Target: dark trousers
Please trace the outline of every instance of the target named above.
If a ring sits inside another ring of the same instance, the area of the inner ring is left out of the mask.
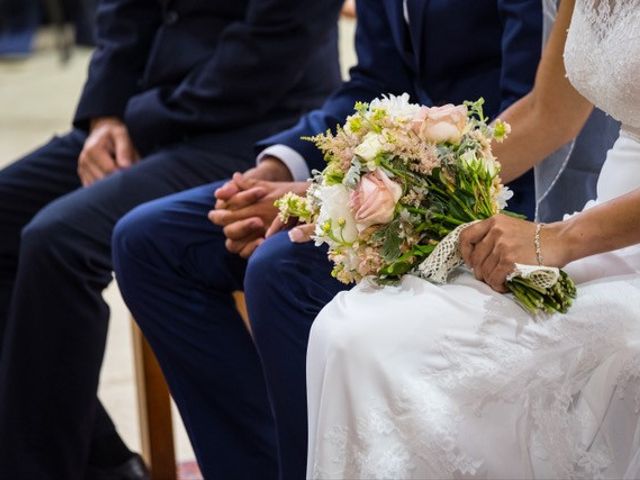
[[[286,233],[281,233],[267,240],[247,262],[225,250],[223,232],[204,217],[210,207],[209,196],[214,185],[197,188],[142,205],[124,217],[116,227],[113,240],[114,266],[123,296],[156,353],[182,415],[202,470],[206,479],[276,479],[275,462],[269,464],[268,447],[273,427],[260,357],[263,361],[272,408],[275,416],[281,479],[298,480],[305,478],[307,434],[305,375],[306,346],[311,325],[318,312],[339,291],[347,287],[332,278],[326,252],[310,243],[297,245],[290,242]],[[258,353],[235,307],[231,292],[244,289]],[[239,447],[253,444],[254,460],[239,462],[237,453],[229,452],[227,462],[218,453],[227,446]],[[253,438],[246,436],[254,426]]]
[[[253,164],[252,143],[291,124],[294,116],[230,133],[197,137],[153,153],[129,169],[114,174],[88,188],[81,188],[76,172],[77,158],[85,139],[84,133],[75,131],[53,140],[0,172],[0,331],[4,330],[0,353],[0,480],[74,480],[84,478],[90,442],[96,427],[103,428],[106,416],[97,401],[96,395],[108,324],[109,310],[100,293],[112,281],[111,234],[116,221],[137,205],[155,198],[227,177],[234,171],[246,169]],[[209,188],[209,204],[213,204],[213,190]]]

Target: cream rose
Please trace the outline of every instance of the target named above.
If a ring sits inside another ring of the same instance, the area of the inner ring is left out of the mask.
[[[413,130],[424,140],[436,143],[447,142],[456,143],[460,142],[463,133],[468,121],[466,105],[459,105],[448,104],[440,107],[422,107],[416,114],[413,119]]]
[[[363,159],[368,162],[373,161],[376,156],[383,150],[381,141],[378,134],[372,132],[368,132],[364,137],[361,142],[353,151],[357,155]]]
[[[372,225],[383,224],[389,223],[393,218],[396,204],[402,195],[402,188],[398,183],[394,182],[380,169],[376,170],[363,176],[356,190],[352,192],[350,197],[349,206],[354,215],[358,231],[361,232]]]

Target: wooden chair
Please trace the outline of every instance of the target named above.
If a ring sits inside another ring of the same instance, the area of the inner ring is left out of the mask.
[[[133,333],[133,344],[141,439],[142,455],[151,472],[152,480],[177,480],[170,394],[165,380],[154,353],[136,324],[132,321]],[[247,326],[249,326],[244,297],[241,292],[235,292],[234,296],[238,310]]]

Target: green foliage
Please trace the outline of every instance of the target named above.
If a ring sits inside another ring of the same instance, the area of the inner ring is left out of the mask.
[[[464,104],[467,108],[469,113],[468,113],[470,117],[476,117],[480,122],[484,123],[488,123],[488,118],[484,116],[483,106],[485,102],[484,98],[480,97],[477,101],[465,101]]]
[[[386,262],[393,262],[401,256],[401,247],[403,242],[400,235],[401,229],[401,222],[400,218],[396,216],[396,218],[384,228],[382,229],[384,241],[382,249],[382,256]]]

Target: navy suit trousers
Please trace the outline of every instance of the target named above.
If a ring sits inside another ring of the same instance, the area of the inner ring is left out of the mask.
[[[311,325],[318,312],[340,291],[347,287],[332,278],[325,250],[310,243],[299,245],[291,243],[286,232],[279,233],[262,244],[247,262],[225,250],[223,230],[206,220],[213,185],[197,188],[142,205],[124,217],[116,226],[113,242],[115,270],[123,296],[157,355],[184,420],[205,478],[217,479],[276,478],[275,470],[264,470],[261,475],[250,477],[247,465],[238,464],[233,468],[220,461],[219,451],[233,439],[255,427],[255,456],[267,454],[262,450],[271,437],[273,427],[263,415],[269,408],[267,390],[275,418],[281,479],[299,480],[305,477],[307,435],[305,373],[306,346]],[[244,289],[257,351],[235,307],[231,292]]]
[[[53,140],[0,172],[0,385],[0,480],[79,480],[84,478],[90,443],[95,430],[111,425],[96,396],[108,325],[109,310],[101,295],[103,289],[112,281],[111,236],[115,223],[134,207],[150,200],[228,177],[232,172],[249,168],[254,162],[253,144],[259,139],[290,125],[295,120],[293,116],[232,132],[198,136],[154,152],[130,168],[113,174],[87,188],[82,188],[76,175],[77,160],[86,136],[78,130]],[[219,454],[221,463],[242,459],[242,438],[233,438]],[[208,205],[213,206],[213,189],[209,188]],[[236,436],[249,435],[234,431]]]

